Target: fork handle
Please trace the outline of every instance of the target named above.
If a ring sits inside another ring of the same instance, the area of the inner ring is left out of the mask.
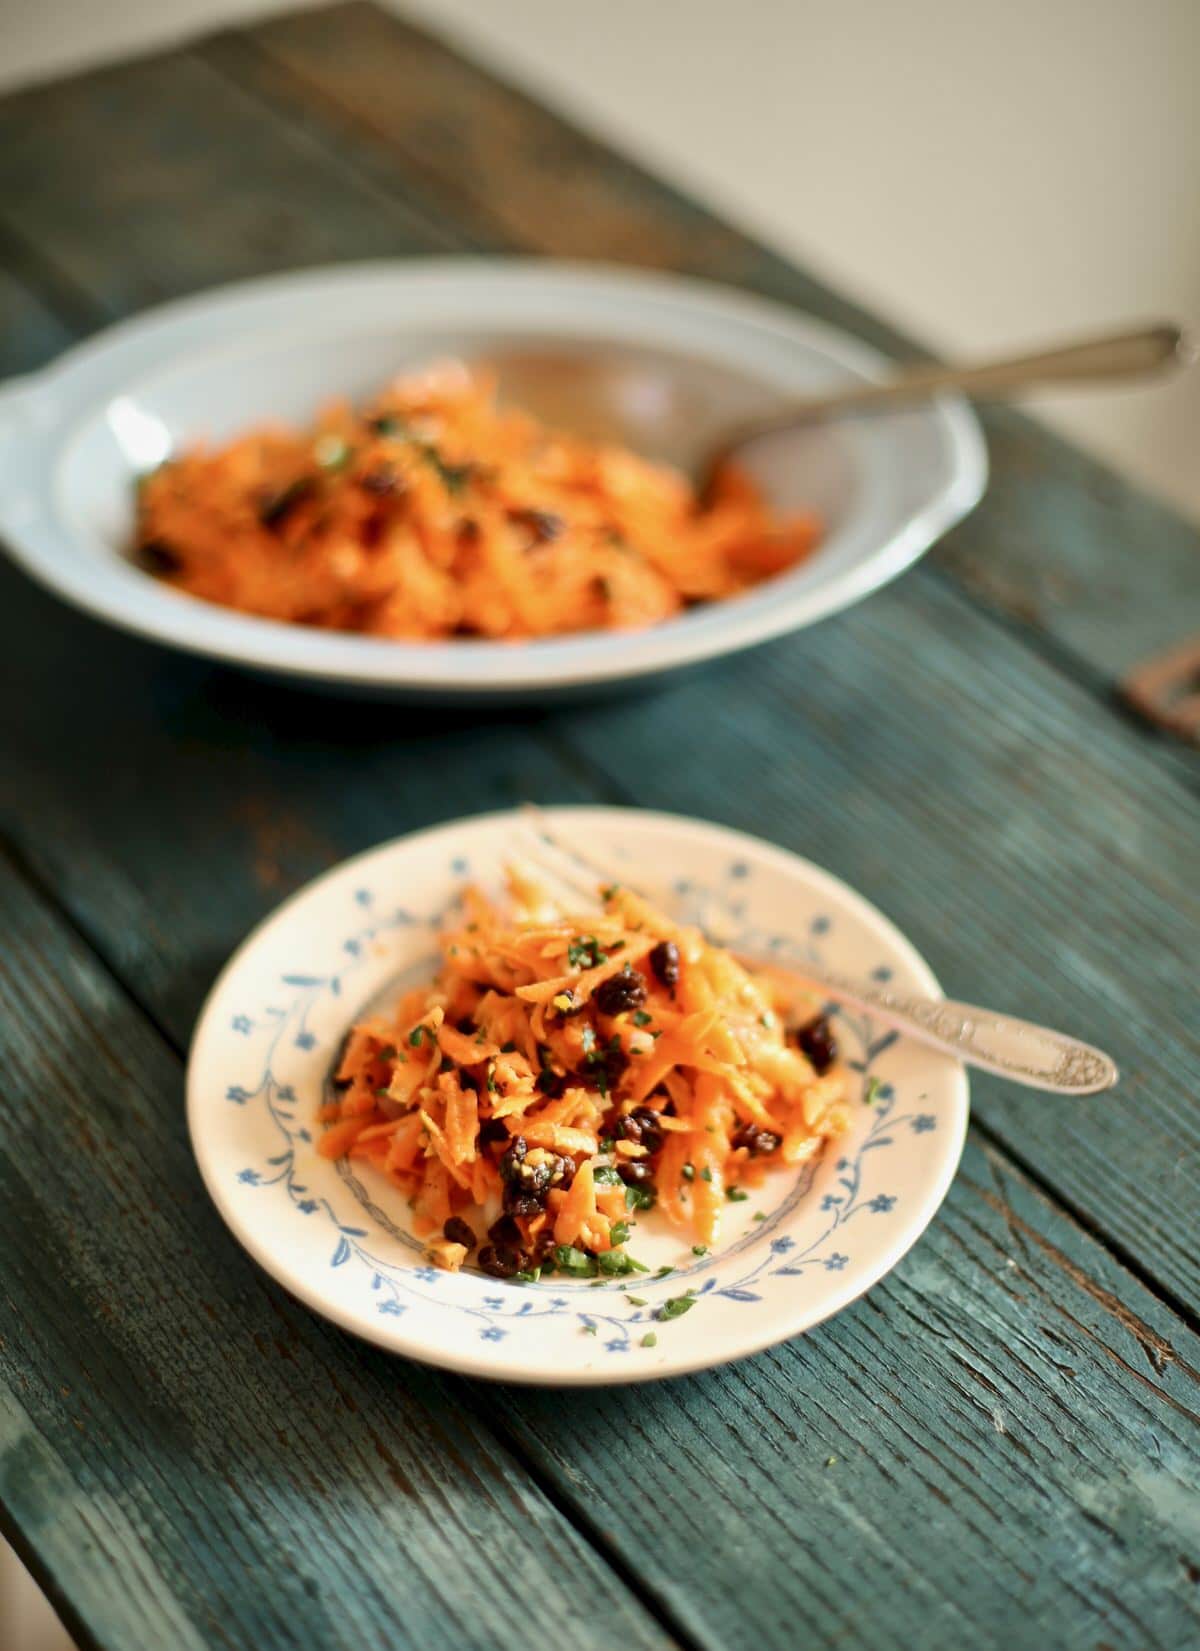
[[[797,969],[789,966],[832,1000],[868,1011],[888,1026],[936,1050],[1030,1088],[1066,1095],[1082,1096],[1110,1089],[1120,1077],[1114,1061],[1100,1050],[1049,1028],[962,1002],[916,996],[890,988]]]

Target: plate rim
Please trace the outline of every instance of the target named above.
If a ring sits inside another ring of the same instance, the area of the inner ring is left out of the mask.
[[[19,566],[62,599],[123,631],[230,665],[352,689],[434,694],[450,699],[626,683],[741,651],[839,612],[896,578],[974,507],[985,489],[988,471],[986,448],[977,418],[962,398],[937,397],[924,406],[947,444],[947,475],[936,491],[872,552],[812,590],[797,589],[749,611],[729,602],[711,611],[719,621],[704,631],[664,624],[638,632],[552,638],[515,648],[505,643],[412,644],[339,633],[327,634],[242,614],[129,580],[109,563],[80,553],[53,509],[6,528],[6,546]],[[82,414],[62,394],[135,351],[169,339],[172,329],[208,319],[218,331],[240,307],[278,295],[303,304],[331,291],[391,282],[416,288],[439,281],[518,288],[546,282],[585,297],[668,304],[741,328],[783,332],[812,344],[860,378],[875,378],[890,365],[886,357],[849,333],[793,307],[718,282],[598,262],[498,257],[445,257],[368,261],[288,271],[219,286],[170,301],[119,321],[71,347],[44,368],[0,387],[0,460],[3,456],[5,412],[24,466],[36,465],[44,482],[82,423]],[[103,387],[107,396],[165,360],[161,355]],[[96,406],[96,385],[82,412]]]
[[[385,1352],[477,1379],[558,1388],[619,1385],[669,1379],[719,1367],[789,1341],[824,1323],[879,1284],[921,1239],[944,1203],[962,1159],[970,1118],[970,1085],[964,1065],[947,1059],[954,1114],[942,1139],[948,1142],[939,1171],[914,1218],[868,1267],[866,1277],[828,1291],[817,1311],[794,1314],[773,1331],[751,1334],[732,1351],[705,1351],[644,1367],[625,1365],[612,1371],[589,1367],[551,1373],[528,1369],[520,1360],[507,1361],[503,1353],[472,1357],[454,1352],[442,1357],[423,1343],[415,1348],[398,1325],[373,1335],[374,1323],[308,1286],[304,1273],[287,1274],[286,1264],[240,1218],[213,1163],[200,1114],[212,1099],[201,1093],[199,1067],[205,1041],[216,1034],[216,1010],[224,988],[268,931],[287,920],[293,908],[345,873],[407,845],[430,841],[465,826],[520,820],[519,810],[497,809],[457,818],[395,837],[342,860],[302,885],[255,924],[226,961],[205,996],[189,1045],[185,1081],[185,1108],[189,1143],[201,1180],[230,1236],[271,1279],[313,1313]],[[939,997],[944,995],[933,971],[917,948],[886,914],[842,879],[800,855],[753,834],[697,817],[655,810],[582,803],[547,806],[544,812],[552,823],[564,816],[601,815],[611,822],[632,817],[640,822],[717,838],[735,852],[762,854],[786,875],[800,868],[807,878],[837,894],[838,901],[883,928],[924,989]]]

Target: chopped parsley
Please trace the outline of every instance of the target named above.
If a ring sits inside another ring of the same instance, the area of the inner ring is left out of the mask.
[[[644,1348],[652,1348],[656,1346],[658,1338],[655,1332],[651,1331],[644,1335],[641,1339],[640,1345]]]
[[[341,437],[333,433],[326,433],[318,438],[314,445],[313,453],[316,461],[322,468],[331,471],[339,471],[348,464],[352,455],[352,449]]]
[[[594,1322],[584,1324],[582,1328],[584,1334],[595,1336],[597,1333],[597,1326]]]
[[[767,1218],[765,1212],[761,1210],[754,1212],[753,1219],[756,1223],[764,1222]]]
[[[379,1050],[377,1058],[382,1061],[390,1061],[396,1058],[398,1051],[394,1044],[389,1043],[385,1045]]]
[[[744,1190],[735,1186],[726,1187],[725,1195],[728,1202],[742,1202],[748,1200],[749,1194]]]
[[[703,1256],[709,1253],[706,1245],[700,1244],[692,1245],[692,1253],[697,1256]]]
[[[612,884],[602,888],[600,892],[603,900],[607,902],[613,899],[619,891],[619,884]]]
[[[486,1078],[486,1084],[487,1090],[491,1093],[495,1093],[497,1088],[494,1063],[489,1063]]]
[[[523,1283],[534,1283],[539,1280],[541,1273],[541,1266],[519,1270],[514,1276],[516,1281]]]
[[[595,1259],[584,1251],[575,1247],[563,1244],[555,1247],[554,1258],[557,1267],[569,1275],[575,1277],[593,1277],[597,1271]]]
[[[713,1178],[711,1168],[705,1167],[701,1172],[701,1179],[711,1184]]]
[[[864,1105],[871,1107],[879,1097],[882,1089],[882,1084],[878,1076],[872,1075],[867,1082],[863,1098]]]
[[[683,1295],[667,1299],[659,1309],[656,1316],[661,1320],[670,1320],[681,1316],[690,1310],[695,1304],[696,1298],[693,1292],[688,1292]]]
[[[653,1207],[657,1197],[657,1189],[651,1184],[627,1184],[625,1190],[625,1201],[627,1210],[644,1210]]]
[[[594,1168],[593,1177],[595,1183],[605,1185],[620,1184],[621,1179],[617,1170],[611,1165],[603,1164]],[[618,1242],[614,1237],[614,1242]]]
[[[681,1169],[681,1175],[683,1179],[690,1182],[694,1180],[695,1174],[695,1167],[690,1163],[685,1163]]]
[[[573,940],[569,943],[567,956],[569,965],[581,969],[598,967],[604,960],[605,956],[594,936],[585,936]]]
[[[671,1274],[675,1271],[675,1267],[668,1265],[664,1265],[657,1268],[654,1276],[657,1278],[662,1278]]]
[[[612,1225],[610,1237],[613,1246],[619,1246],[627,1241],[631,1229],[630,1223],[624,1220],[620,1220]]]
[[[653,1017],[644,1010],[639,1009],[634,1014],[632,1018],[635,1025],[639,1027],[644,1027],[650,1025]]]
[[[630,1305],[640,1308],[648,1304],[646,1298],[640,1298],[627,1294],[626,1299]]]
[[[408,1037],[408,1044],[414,1048],[419,1048],[424,1037],[429,1037],[432,1042],[433,1036],[428,1027],[423,1024],[419,1024],[413,1028]]]
[[[613,1249],[601,1253],[597,1258],[597,1263],[601,1272],[612,1277],[626,1276],[632,1273],[647,1273],[649,1269],[622,1250]]]

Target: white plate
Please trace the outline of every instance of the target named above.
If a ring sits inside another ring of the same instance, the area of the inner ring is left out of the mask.
[[[945,1195],[961,1154],[968,1112],[967,1081],[961,1066],[843,1013],[836,1022],[843,1053],[876,1095],[873,1106],[856,1096],[852,1129],[807,1178],[779,1171],[748,1202],[727,1205],[727,1231],[714,1254],[701,1258],[654,1212],[640,1217],[628,1250],[652,1268],[672,1264],[672,1276],[589,1285],[554,1277],[530,1287],[432,1269],[407,1226],[407,1202],[382,1176],[326,1161],[315,1151],[316,1115],[335,1050],[363,1005],[432,973],[436,933],[466,879],[495,882],[511,855],[518,816],[506,812],[455,823],[389,844],[347,862],[302,890],[250,936],[214,986],[196,1032],[188,1071],[188,1114],[193,1146],[208,1189],[234,1235],[268,1272],[315,1311],[388,1350],[478,1376],[559,1385],[636,1381],[684,1373],[740,1357],[808,1329],[856,1298],[892,1268],[922,1233]],[[937,995],[937,983],[921,957],[878,911],[826,872],[758,840],[708,824],[639,811],[585,808],[548,811],[562,830],[682,912],[718,900],[740,930],[737,948],[766,957],[795,955]],[[695,1290],[695,1308],[666,1322],[655,1317],[665,1299]]]
[[[649,631],[567,637],[518,646],[481,642],[414,644],[319,631],[249,617],[189,598],[145,576],[127,558],[135,477],[191,439],[223,439],[262,419],[305,420],[330,395],[366,395],[403,366],[448,353],[476,357],[506,343],[630,349],[656,356],[687,377],[698,424],[712,430],[745,413],[832,383],[880,376],[888,364],[864,345],[785,308],[710,285],[661,276],[549,263],[415,260],[308,272],[241,284],[167,306],[105,331],[38,375],[0,387],[0,535],[27,572],[80,608],[143,636],[249,668],[367,692],[452,698],[520,697],[639,679],[732,651],[811,623],[863,597],[905,569],[978,501],[987,475],[978,425],[964,404],[952,401],[780,439],[765,447],[755,468],[778,508],[816,507],[829,525],[826,540],[806,564],[735,600],[696,610]]]

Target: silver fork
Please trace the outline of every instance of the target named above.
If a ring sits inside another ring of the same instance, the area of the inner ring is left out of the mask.
[[[887,985],[818,972],[794,954],[783,954],[789,972],[802,984],[835,1002],[868,1012],[885,1025],[934,1050],[1027,1087],[1056,1094],[1084,1096],[1110,1089],[1119,1081],[1118,1067],[1106,1053],[1061,1032],[970,1004],[909,993]],[[572,897],[596,904],[598,887],[615,882],[634,887],[622,873],[565,842],[536,805],[523,806],[526,828],[524,857]],[[733,935],[722,913],[705,914],[702,930],[715,945],[728,944]],[[670,910],[671,900],[651,896],[660,907]],[[773,953],[771,961],[774,968],[781,954]]]

